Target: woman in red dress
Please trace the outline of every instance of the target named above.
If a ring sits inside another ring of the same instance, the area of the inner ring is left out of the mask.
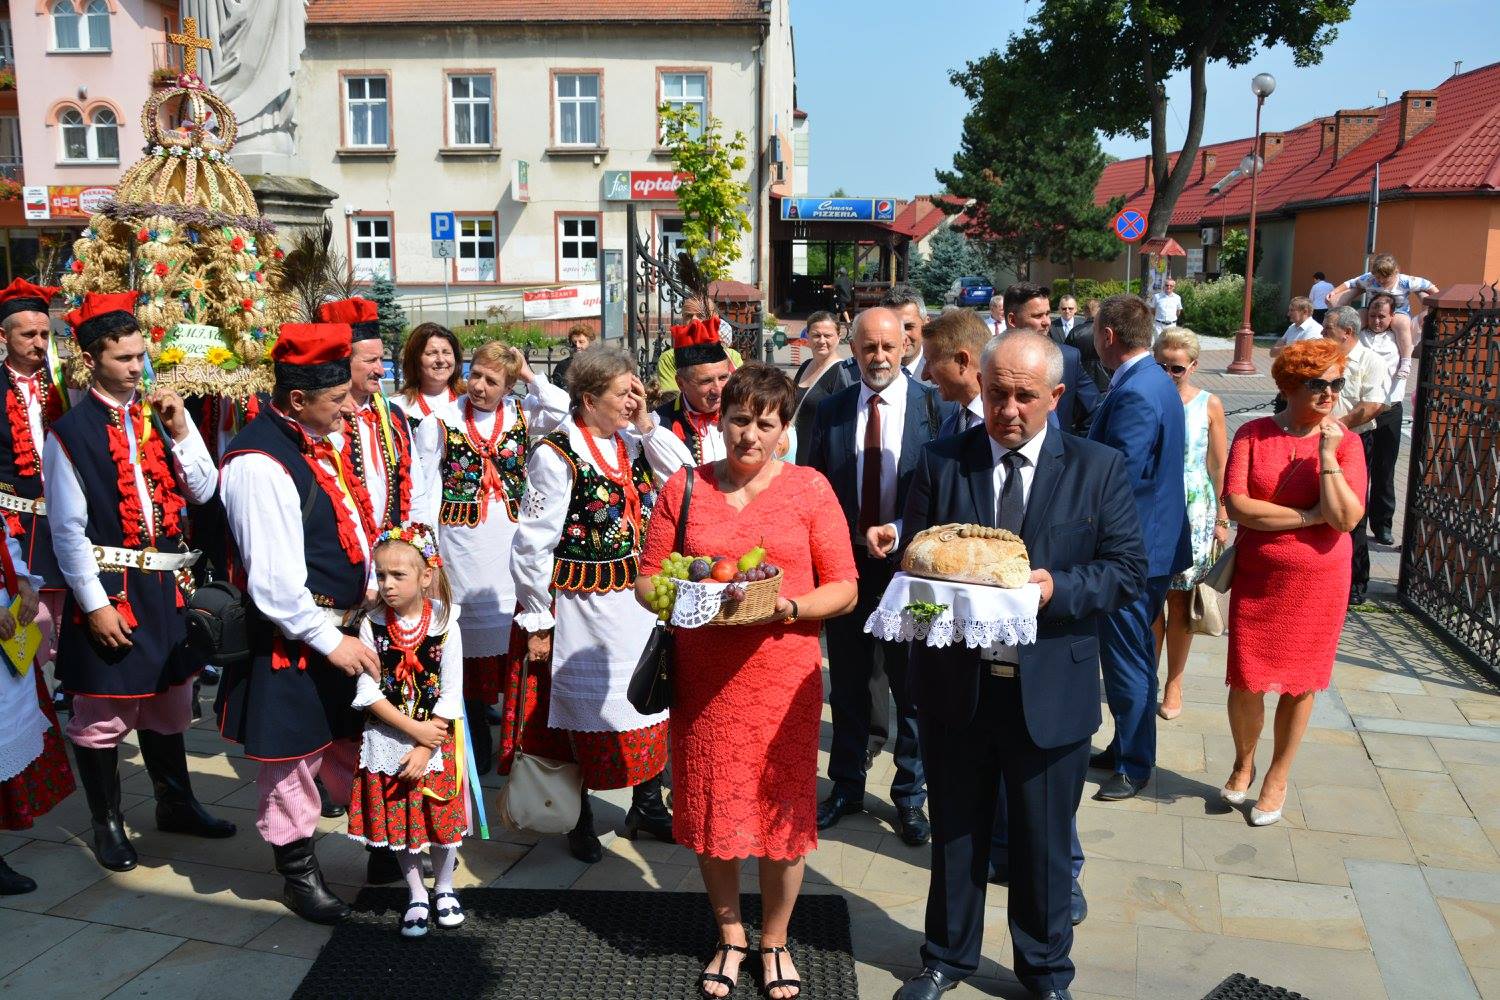
[[[1235,572],[1231,594],[1227,675],[1229,721],[1237,752],[1234,768],[1221,794],[1231,805],[1243,804],[1255,779],[1255,748],[1264,724],[1264,694],[1280,693],[1274,721],[1274,752],[1249,818],[1254,826],[1270,825],[1280,819],[1291,767],[1312,712],[1315,693],[1328,686],[1346,612],[1351,572],[1351,531],[1363,515],[1367,479],[1361,440],[1330,415],[1343,386],[1344,356],[1333,340],[1313,339],[1289,345],[1276,360],[1271,373],[1289,405],[1281,414],[1245,423],[1235,436],[1226,467],[1224,489],[1228,514],[1238,525]]]
[[[796,970],[786,950],[787,928],[803,876],[805,855],[816,847],[816,772],[822,697],[819,620],[850,612],[856,601],[855,570],[847,529],[830,485],[817,470],[780,462],[774,456],[794,409],[795,387],[789,378],[770,366],[747,362],[725,385],[721,412],[727,459],[676,473],[664,488],[650,527],[636,596],[649,607],[652,577],[673,548],[687,475],[695,476],[684,542],[685,552],[737,557],[760,544],[784,574],[773,618],[758,624],[677,631],[678,661],[671,715],[674,839],[696,852],[721,939],[699,986],[705,997],[723,997],[732,991],[748,943],[738,904],[741,860],[757,856],[764,914],[760,945],[767,997],[788,1000],[801,992]]]

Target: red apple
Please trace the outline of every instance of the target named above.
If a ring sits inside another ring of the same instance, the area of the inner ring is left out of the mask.
[[[720,582],[731,582],[738,573],[738,568],[734,560],[724,558],[714,564],[711,575],[713,580]]]

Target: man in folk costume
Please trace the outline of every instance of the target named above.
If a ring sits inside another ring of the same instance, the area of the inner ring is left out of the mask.
[[[269,627],[253,629],[251,663],[225,671],[218,702],[221,733],[244,746],[245,756],[259,761],[257,830],[273,848],[277,870],[285,880],[283,902],[295,913],[317,923],[338,923],[350,908],[328,888],[313,850],[313,835],[322,809],[315,781],[321,777],[334,801],[349,802],[363,727],[362,715],[352,708],[358,674],[378,676],[379,658],[355,636],[371,579],[371,545],[378,532],[368,509],[355,501],[353,473],[331,439],[353,412],[349,396],[351,331],[347,324],[283,324],[272,355],[276,383],[271,400],[230,444],[222,465],[222,495],[231,533],[233,575]]]
[[[350,396],[355,417],[343,430],[341,454],[353,473],[351,485],[358,500],[370,508],[377,530],[415,520],[434,524],[435,507],[417,448],[413,449],[412,430],[402,409],[391,407],[380,390],[384,372],[383,349],[376,302],[356,297],[323,304],[317,310],[318,322],[349,325],[352,331]],[[428,429],[435,449],[437,438],[435,426]]]
[[[232,837],[235,825],[211,816],[196,801],[189,781],[183,734],[190,724],[192,681],[204,663],[187,645],[184,586],[191,586],[190,568],[199,556],[184,544],[188,503],[203,503],[215,494],[216,470],[178,395],[159,390],[143,398],[137,389],[145,364],[146,346],[135,319],[136,293],[86,294],[81,307],[66,317],[93,381],[87,393],[53,424],[41,456],[55,556],[70,591],[63,610],[57,654],[58,681],[75,697],[67,731],[91,812],[94,853],[102,866],[119,871],[132,869],[138,860],[122,826],[117,745],[134,729],[155,791],[157,829],[211,838]]]
[[[720,403],[723,388],[732,372],[732,364],[721,342],[715,324],[694,318],[684,325],[671,327],[678,394],[676,399],[658,407],[654,412],[662,426],[668,427],[692,454],[694,466],[717,461],[726,457],[725,444],[719,429]]]

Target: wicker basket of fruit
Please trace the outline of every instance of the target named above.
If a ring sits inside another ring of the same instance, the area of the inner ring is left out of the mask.
[[[737,559],[720,556],[687,556],[673,552],[663,563],[661,573],[653,579],[651,606],[663,621],[671,619],[681,590],[692,589],[692,607],[700,608],[712,617],[696,623],[712,625],[736,625],[756,623],[773,617],[783,574],[778,567],[764,561],[766,553],[763,547],[757,546]],[[713,591],[711,604],[703,604],[703,588],[697,585],[704,585]],[[694,614],[690,610],[687,615],[690,620]]]

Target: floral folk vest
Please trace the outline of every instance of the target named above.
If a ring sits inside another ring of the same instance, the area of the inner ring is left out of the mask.
[[[417,648],[416,656],[423,669],[408,682],[397,680],[396,669],[402,658],[402,653],[392,645],[387,628],[382,620],[371,618],[370,623],[376,648],[381,664],[380,689],[385,698],[404,715],[417,721],[425,721],[430,718],[441,693],[441,660],[445,636],[426,636]]]
[[[460,422],[454,427],[445,423],[445,442],[441,467],[442,493],[439,520],[440,525],[474,527],[481,524],[483,506],[480,495],[486,460],[473,445],[466,432],[464,423]],[[524,410],[517,406],[515,424],[499,439],[495,464],[502,483],[504,510],[512,522],[518,521],[520,499],[524,491],[526,462],[529,454],[529,438]],[[503,419],[503,412],[497,412],[496,419]]]
[[[566,428],[549,435],[542,441],[556,449],[573,469],[573,487],[562,535],[554,552],[555,561],[553,587],[559,591],[610,593],[635,586],[640,552],[659,492],[655,476],[642,451],[632,463],[632,479],[641,498],[642,517],[639,526],[624,521],[624,499],[618,486],[608,480],[593,465],[574,451]]]

